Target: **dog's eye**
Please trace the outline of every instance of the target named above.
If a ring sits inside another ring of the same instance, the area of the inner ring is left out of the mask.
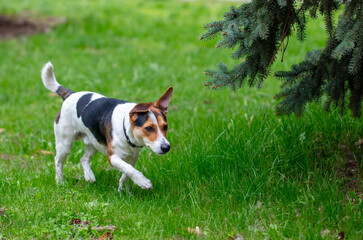
[[[148,132],[154,132],[155,130],[153,127],[149,126],[144,128],[146,129],[145,130]]]
[[[164,125],[163,130],[166,131],[168,130],[168,125]]]

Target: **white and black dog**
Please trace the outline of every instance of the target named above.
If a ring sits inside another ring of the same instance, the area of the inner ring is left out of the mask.
[[[78,139],[82,139],[85,145],[85,152],[83,156],[80,160],[83,167],[85,180],[95,182],[96,180],[90,166],[90,158],[98,151],[106,155],[111,166],[121,171],[122,175],[119,182],[119,186],[118,190],[121,191],[124,182],[129,193],[129,177],[137,185],[144,189],[151,189],[152,185],[151,181],[145,177],[142,173],[134,168],[136,162],[140,151],[143,146],[146,146],[159,155],[167,153],[170,149],[170,145],[166,137],[166,133],[168,128],[166,115],[168,106],[171,100],[173,89],[171,86],[156,102],[140,103],[138,104],[112,98],[108,98],[97,93],[83,91],[81,92],[74,92],[67,88],[60,85],[55,78],[52,65],[49,61],[42,69],[41,75],[44,86],[51,91],[57,93],[64,101],[61,109],[57,115],[55,120],[54,127],[56,146],[55,166],[56,170],[56,182],[63,182],[63,165],[71,149],[73,142]]]

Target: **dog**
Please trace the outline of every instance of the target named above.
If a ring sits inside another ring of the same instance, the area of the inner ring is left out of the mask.
[[[98,152],[102,152],[107,158],[110,165],[123,173],[119,181],[118,191],[121,192],[125,183],[128,194],[130,192],[129,179],[143,189],[152,189],[152,182],[139,171],[134,168],[138,158],[140,150],[145,146],[157,154],[162,155],[168,153],[170,149],[170,144],[166,138],[166,134],[168,129],[167,120],[167,110],[173,94],[173,87],[169,87],[165,93],[155,102],[139,103],[138,104],[113,98],[109,98],[97,93],[85,91],[75,92],[59,84],[56,79],[54,74],[53,65],[49,62],[42,67],[41,76],[45,88],[55,93],[63,99],[63,104],[55,119],[54,128],[56,147],[55,166],[57,183],[63,183],[63,165],[71,149],[72,145],[75,140],[82,139],[85,145],[85,152],[80,160],[84,171],[84,177],[86,181],[95,182],[95,176],[91,169],[90,162],[90,158]]]

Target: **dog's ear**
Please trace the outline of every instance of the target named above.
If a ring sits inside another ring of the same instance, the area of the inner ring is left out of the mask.
[[[149,102],[147,103],[140,103],[135,106],[129,113],[131,120],[134,118],[136,119],[137,112],[138,113],[144,113],[148,111],[152,106],[153,108],[154,103],[153,102]]]
[[[173,87],[169,87],[165,93],[155,102],[154,106],[155,108],[159,108],[162,111],[166,113],[167,111],[168,106],[171,100],[173,92]]]

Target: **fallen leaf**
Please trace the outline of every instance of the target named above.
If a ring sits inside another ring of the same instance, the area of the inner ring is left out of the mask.
[[[90,221],[89,220],[85,221],[83,221],[79,219],[72,219],[71,221],[71,225],[78,225],[85,226],[89,225]]]
[[[243,236],[233,235],[232,236],[228,236],[227,240],[244,240]]]
[[[107,232],[104,233],[97,239],[100,240],[113,239],[112,233],[107,231]]]
[[[38,152],[45,155],[52,155],[55,153],[45,150],[39,150]]]
[[[79,219],[72,219],[71,221],[71,225],[74,225],[81,224],[82,221]]]
[[[326,230],[321,231],[321,235],[324,237],[326,235],[330,233],[330,230],[326,229]]]
[[[344,231],[340,231],[342,232],[338,233],[338,239],[344,239]]]
[[[254,116],[253,114],[250,118],[249,123],[248,121],[248,125],[249,127],[254,118]]]
[[[197,225],[195,229],[188,227],[187,229],[189,233],[194,234],[198,236],[202,235],[201,234],[200,230],[198,226]]]
[[[355,146],[358,148],[362,148],[363,146],[363,139],[359,139],[359,140],[355,142]]]
[[[83,221],[79,219],[72,219],[71,221],[71,225],[79,225],[83,227],[82,229],[87,230],[89,229],[88,225],[90,224],[90,222],[89,220],[85,221]],[[113,225],[109,225],[105,226],[94,226],[90,228],[91,230],[95,230],[100,232],[103,231],[112,231],[116,229],[117,229],[117,227]]]

